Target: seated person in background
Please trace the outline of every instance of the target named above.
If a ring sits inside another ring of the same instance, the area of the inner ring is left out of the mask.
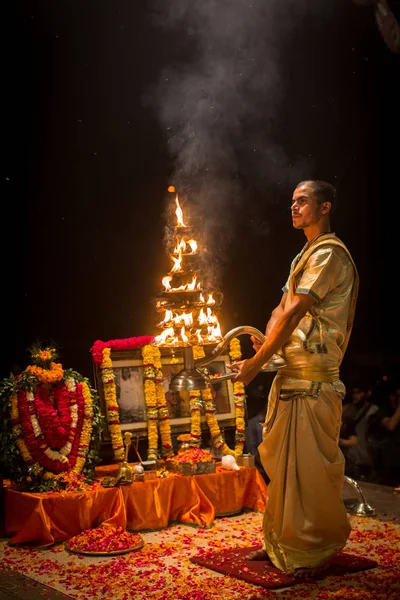
[[[371,453],[374,459],[375,469],[374,481],[384,485],[399,486],[400,482],[400,384],[393,387],[383,405],[370,421],[369,425],[368,442]]]
[[[339,444],[346,461],[345,473],[349,476],[355,479],[368,479],[373,470],[373,461],[372,456],[369,450],[367,440],[369,428],[369,420],[378,412],[378,406],[369,400],[366,387],[362,385],[356,385],[351,388],[350,398],[350,403],[344,405],[342,416],[342,424],[340,434]]]

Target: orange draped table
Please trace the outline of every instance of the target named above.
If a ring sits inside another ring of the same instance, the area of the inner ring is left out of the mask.
[[[98,488],[82,493],[24,493],[5,488],[5,531],[12,544],[28,543],[38,546],[45,546],[68,539],[84,530],[101,525],[120,526],[132,531],[163,528],[174,522],[197,526],[211,526],[216,516],[231,515],[245,509],[263,511],[266,505],[267,487],[256,467],[246,467],[236,471],[219,470],[215,474],[191,476],[174,476],[139,482],[114,488]],[[96,474],[98,478],[117,473],[117,465],[97,467]]]

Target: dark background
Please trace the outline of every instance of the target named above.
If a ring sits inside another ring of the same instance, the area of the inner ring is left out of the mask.
[[[103,1],[43,0],[13,3],[4,15],[3,85],[5,140],[5,191],[2,204],[2,377],[18,365],[24,369],[28,360],[27,349],[33,342],[54,340],[59,347],[62,363],[92,378],[90,349],[94,341],[158,333],[151,300],[159,291],[159,282],[169,263],[163,243],[165,203],[172,202],[166,191],[174,171],[165,134],[153,107],[144,100],[150,86],[160,77],[161,69],[186,54],[185,37],[157,28],[149,17],[151,2],[126,0]],[[328,20],[303,22],[288,39],[283,58],[284,100],[279,109],[280,141],[289,159],[312,155],[314,163],[304,177],[330,180],[338,187],[340,202],[332,229],[346,242],[360,271],[361,287],[355,327],[343,368],[343,380],[391,378],[400,371],[398,301],[395,292],[398,275],[398,128],[399,97],[395,89],[399,79],[399,56],[390,52],[376,26],[371,9],[355,6],[350,0],[341,0]],[[223,333],[236,325],[250,324],[263,329],[282,292],[291,260],[306,241],[302,232],[292,231],[289,207],[293,183],[284,180],[278,187],[250,169],[251,159],[237,148],[239,159],[237,177],[243,184],[243,201],[230,213],[231,241],[225,247],[219,286],[225,297],[221,317]]]

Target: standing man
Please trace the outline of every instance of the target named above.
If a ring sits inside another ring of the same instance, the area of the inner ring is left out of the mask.
[[[303,181],[294,190],[291,207],[293,226],[305,232],[307,243],[293,261],[280,304],[273,311],[266,329],[266,340],[261,346],[253,340],[256,353],[252,358],[230,366],[238,372],[235,379],[248,384],[273,354],[279,352],[288,364],[276,375],[270,391],[263,441],[259,447],[261,461],[270,480],[267,505],[263,524],[264,548],[248,556],[254,560],[268,559],[278,568],[300,579],[320,573],[326,562],[344,547],[350,532],[350,526],[341,497],[344,474],[344,459],[338,444],[345,387],[339,378],[339,368],[351,334],[358,291],[358,273],[348,249],[330,230],[330,216],[336,205],[336,192],[334,186],[322,181]]]

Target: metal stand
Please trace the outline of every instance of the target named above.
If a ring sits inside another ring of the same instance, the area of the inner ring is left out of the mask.
[[[345,481],[355,489],[359,495],[361,502],[360,502],[346,506],[347,511],[357,516],[365,516],[372,517],[377,515],[377,510],[369,504],[366,501],[361,488],[359,484],[353,479],[347,476],[344,476]]]

